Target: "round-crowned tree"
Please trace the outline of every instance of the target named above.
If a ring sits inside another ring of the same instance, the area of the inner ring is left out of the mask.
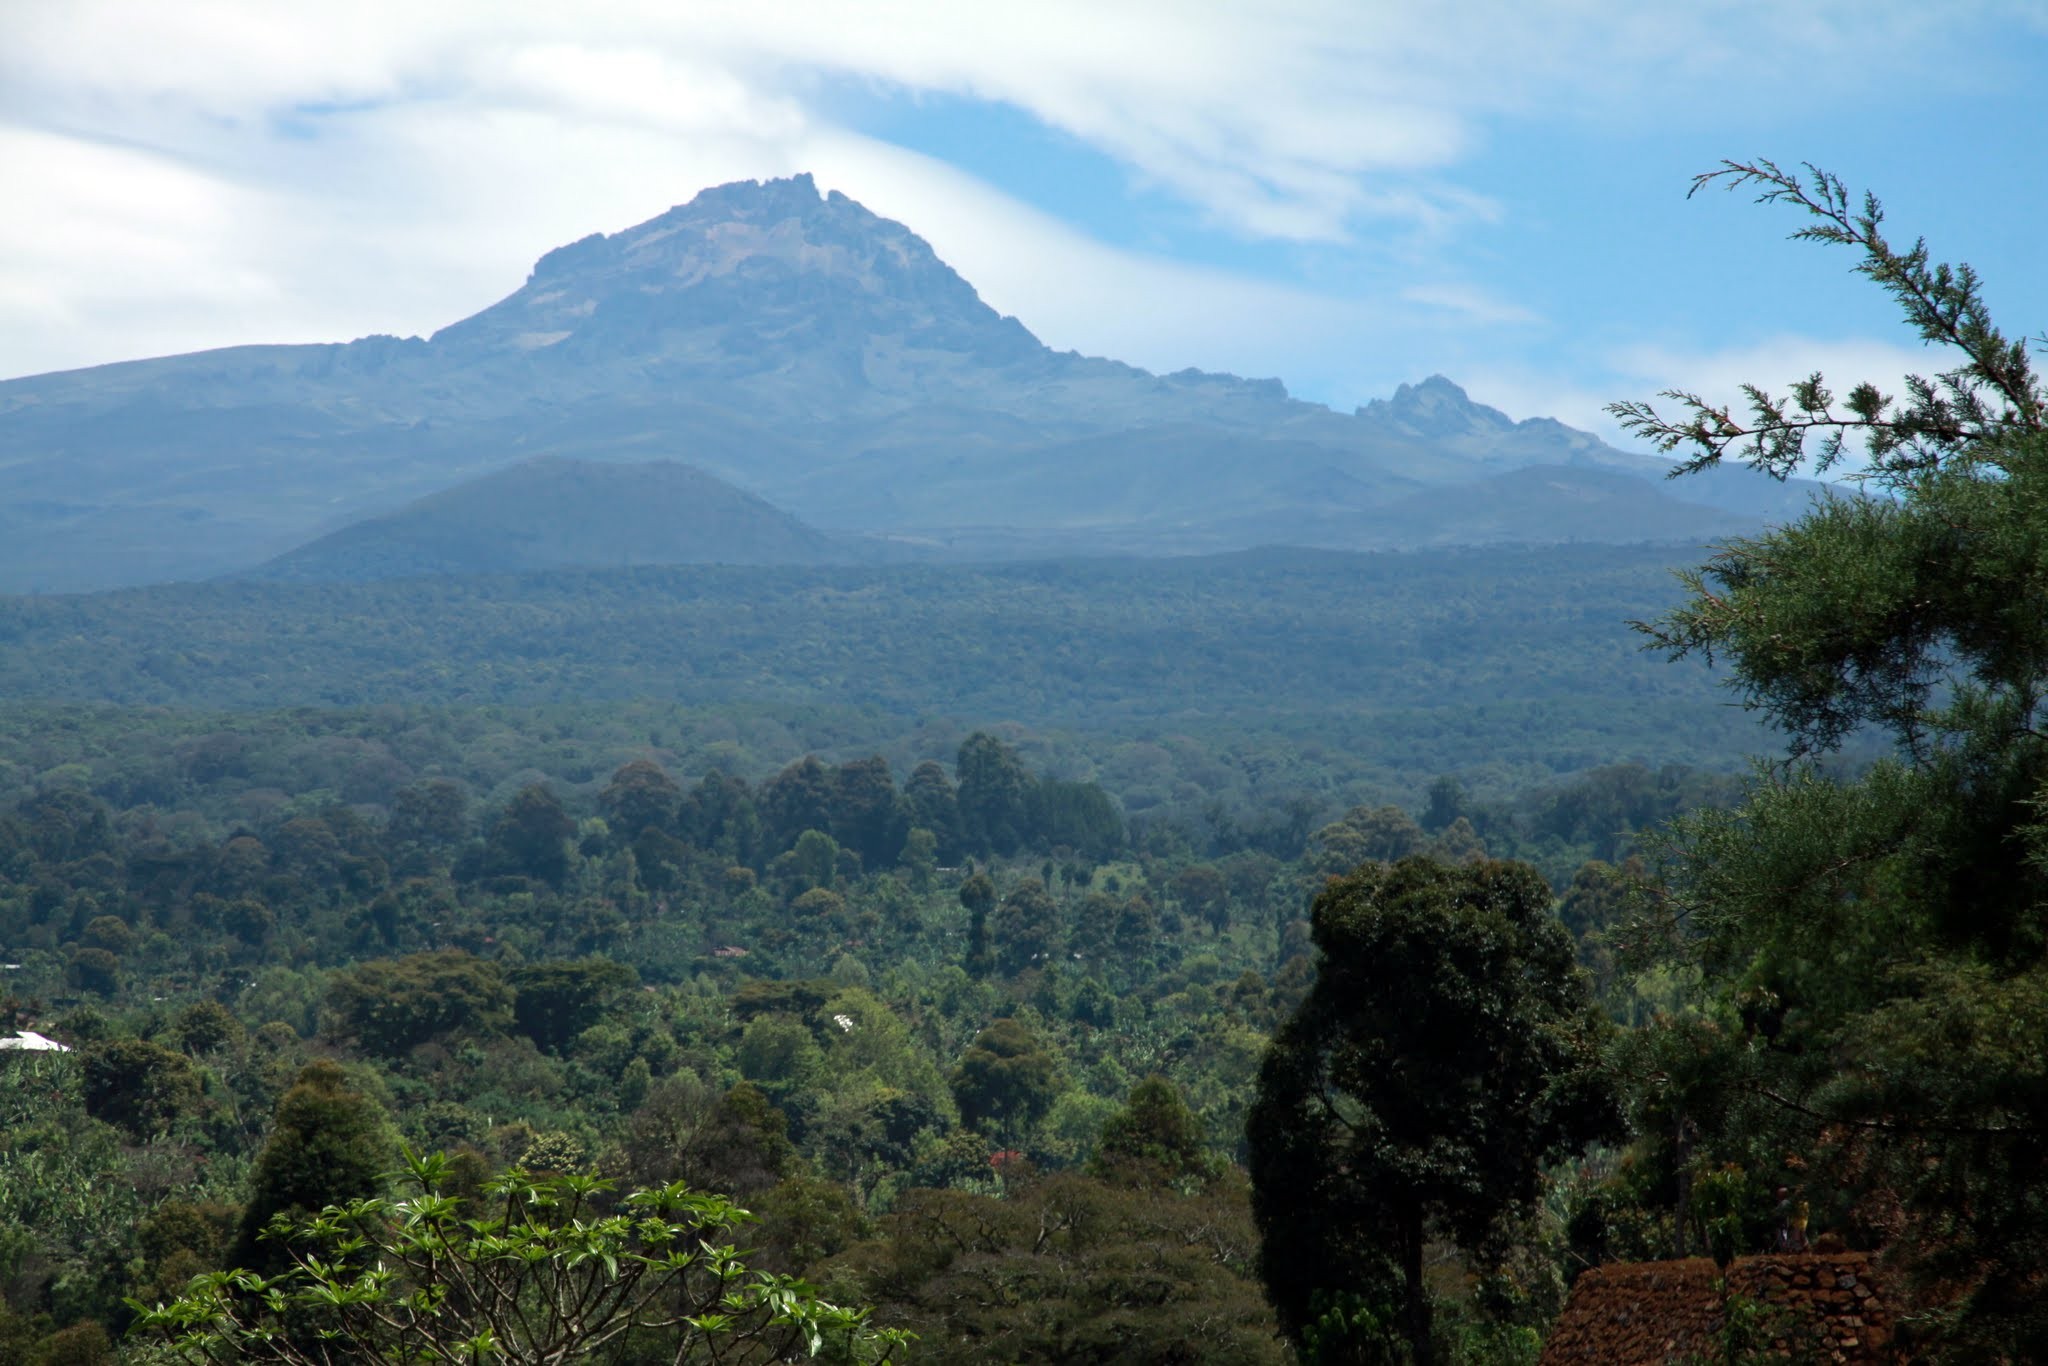
[[[964,1125],[1016,1141],[1049,1109],[1060,1091],[1058,1062],[1022,1022],[1006,1017],[993,1022],[979,1033],[951,1077],[951,1086]]]
[[[376,1101],[352,1088],[343,1069],[331,1061],[317,1061],[304,1068],[278,1103],[274,1127],[251,1176],[251,1198],[245,1209],[236,1256],[239,1265],[271,1269],[283,1264],[283,1250],[261,1239],[273,1218],[280,1215],[300,1217],[325,1207],[379,1194],[398,1157],[398,1144],[388,1118]]]
[[[1525,865],[1496,861],[1454,867],[1415,856],[1390,865],[1367,864],[1327,885],[1312,908],[1319,977],[1303,1004],[1277,1035],[1262,1069],[1247,1132],[1255,1213],[1262,1234],[1261,1273],[1284,1328],[1298,1344],[1315,1337],[1324,1361],[1430,1360],[1431,1324],[1422,1274],[1424,1243],[1438,1237],[1477,1250],[1505,1218],[1525,1209],[1540,1191],[1541,1167],[1608,1129],[1614,1110],[1597,1068],[1600,1020],[1542,877]]]

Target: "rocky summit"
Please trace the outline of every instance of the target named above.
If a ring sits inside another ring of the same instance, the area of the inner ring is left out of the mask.
[[[550,363],[673,366],[690,379],[784,372],[799,364],[833,390],[910,388],[886,361],[904,355],[957,356],[995,367],[1038,359],[1043,348],[1018,321],[997,314],[915,234],[836,192],[821,198],[808,174],[793,179],[719,187],[642,225],[612,235],[596,234],[544,255],[523,287],[493,307],[438,332],[431,343],[451,358],[485,360],[508,353],[545,353]]]

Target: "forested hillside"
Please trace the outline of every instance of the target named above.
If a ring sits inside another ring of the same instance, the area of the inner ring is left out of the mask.
[[[1191,735],[1211,750],[1310,755],[1310,788],[1368,780],[1391,792],[1414,792],[1435,773],[1491,768],[1519,787],[1617,759],[1730,767],[1760,734],[1697,667],[1646,669],[1627,620],[1651,617],[1676,599],[1670,568],[1693,553],[1680,547],[1581,547],[1377,555],[1275,550],[1204,559],[1073,561],[990,567],[793,568],[700,566],[341,585],[205,584],[88,596],[0,599],[0,697],[212,709],[405,703],[574,706],[653,699],[745,714],[868,713],[856,742],[872,747],[926,725],[1007,723],[1100,736],[1103,744]],[[835,743],[812,733],[757,761]],[[1260,785],[1284,800],[1299,781]]]
[[[367,1192],[404,1144],[457,1151],[469,1168],[601,1169],[630,1186],[683,1178],[730,1194],[761,1215],[759,1266],[809,1275],[925,1338],[919,1360],[1041,1359],[1142,1350],[1147,1359],[1281,1359],[1251,1260],[1256,1246],[1238,1162],[1262,1039],[1314,979],[1303,912],[1310,889],[1362,859],[1535,852],[1557,867],[1592,962],[1608,974],[1614,898],[1602,890],[1639,830],[1731,787],[1701,776],[1618,768],[1508,802],[1476,803],[1447,779],[1414,818],[1394,806],[1313,813],[1261,830],[1134,828],[1102,787],[1032,772],[1009,745],[981,733],[899,777],[880,758],[684,779],[644,756],[597,776],[534,770],[562,741],[538,716],[474,727],[391,711],[349,720],[304,711],[205,735],[136,713],[45,714],[38,760],[61,759],[0,814],[0,941],[9,947],[3,1026],[46,1029],[77,1052],[8,1055],[1,1252],[17,1344],[81,1318],[71,1340],[129,1322],[121,1295],[168,1296],[191,1271],[249,1251],[269,1213]],[[276,1170],[309,1087],[344,1130],[322,1171]],[[952,1277],[1032,1288],[1015,1313],[988,1308]],[[423,771],[365,801],[364,766],[392,773],[405,754]],[[1140,1312],[1117,1286],[1138,1273],[1166,1289]],[[960,1235],[976,1240],[973,1271],[931,1259]],[[498,776],[499,797],[443,775]],[[96,764],[109,741],[143,767]],[[1050,1246],[1037,1231],[1048,1217],[1073,1226]]]
[[[1895,400],[1864,384],[1837,401],[1818,376],[1741,414],[1683,392],[1614,409],[1627,426],[1703,468],[1740,458],[1780,475],[1862,459],[1865,492],[1708,551],[1586,546],[1375,556],[1273,550],[1194,560],[1037,562],[996,567],[672,567],[316,585],[219,582],[0,604],[0,1366],[247,1361],[1195,1362],[1535,1366],[1575,1277],[1598,1265],[1772,1252],[1806,1278],[1795,1303],[1684,1268],[1718,1361],[1864,1355],[1954,1363],[2048,1360],[2048,821],[2048,397],[2026,349],[1992,326],[1974,275],[1886,241],[1879,207],[1823,173],[1732,162],[1707,177],[1791,206],[1962,361]],[[1812,1285],[1819,1257],[1874,1258],[1884,1304],[1854,1275]]]

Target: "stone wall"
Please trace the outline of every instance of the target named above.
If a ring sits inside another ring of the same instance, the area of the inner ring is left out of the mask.
[[[1723,1276],[1709,1259],[1608,1265],[1590,1270],[1578,1279],[1543,1350],[1540,1366],[1663,1366],[1692,1357],[1714,1360],[1730,1296],[1762,1305],[1762,1318],[1791,1357],[1825,1363],[1893,1363],[1899,1359],[1892,1345],[1892,1313],[1863,1253],[1779,1254],[1738,1259]]]

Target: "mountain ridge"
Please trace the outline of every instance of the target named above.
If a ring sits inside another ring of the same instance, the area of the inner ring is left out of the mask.
[[[1515,422],[1438,375],[1347,414],[1290,397],[1281,381],[1186,370],[1164,375],[1042,346],[1021,321],[995,311],[913,231],[803,177],[717,186],[643,223],[551,250],[505,298],[422,339],[374,336],[337,344],[239,347],[0,382],[0,591],[85,589],[240,572],[342,527],[539,456],[601,461],[680,460],[830,534],[911,538],[965,557],[1086,551],[1183,553],[1279,540],[1353,549],[1401,544],[1397,505],[1424,489],[1465,487],[1518,467],[1578,466],[1590,497],[1603,469],[1653,481],[1668,467],[1543,418]],[[1806,493],[1734,470],[1659,488],[1659,521],[1680,536],[1722,534],[1731,511],[1750,519],[1796,512]],[[1472,527],[1473,541],[1557,539],[1536,509]],[[1643,501],[1629,488],[1613,515]]]

